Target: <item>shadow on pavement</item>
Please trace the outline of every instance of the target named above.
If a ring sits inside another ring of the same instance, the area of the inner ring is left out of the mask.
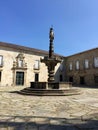
[[[98,128],[98,120],[94,120],[92,119],[88,120],[76,119],[77,118],[72,119],[60,118],[47,117],[31,116],[8,116],[0,115],[0,130],[92,130],[96,129],[97,130]]]

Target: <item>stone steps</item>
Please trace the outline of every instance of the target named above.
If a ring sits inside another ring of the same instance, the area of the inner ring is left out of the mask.
[[[65,96],[76,95],[81,93],[80,90],[76,89],[35,89],[28,87],[30,88],[26,88],[20,91],[18,91],[19,94],[26,95],[40,96]]]

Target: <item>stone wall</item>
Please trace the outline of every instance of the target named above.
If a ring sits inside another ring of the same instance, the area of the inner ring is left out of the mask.
[[[40,67],[38,69],[34,69],[34,65],[36,60],[39,60],[39,62],[41,57],[42,59],[46,53],[46,57],[48,53],[44,52],[46,51],[41,51],[28,48],[24,47],[21,47],[20,50],[18,45],[18,48],[15,48],[15,46],[11,44],[10,46],[7,44],[5,44],[9,46],[2,46],[0,43],[0,55],[3,56],[3,66],[0,66],[1,77],[0,78],[0,86],[16,86],[16,73],[19,72],[23,72],[24,74],[24,86],[30,87],[30,82],[34,82],[35,80],[35,74],[37,74],[39,75],[39,79],[37,79],[41,82],[47,82],[48,76],[47,66],[45,66],[45,64],[40,62]],[[70,82],[68,81],[73,80],[73,84],[78,85],[82,83],[80,82],[85,82],[82,84],[93,86],[98,86],[98,83],[95,83],[95,76],[97,76],[98,78],[98,67],[95,68],[94,65],[94,57],[98,57],[98,48],[97,48],[90,50],[80,53],[70,56],[64,58],[62,62],[63,63],[58,63],[55,68],[55,82],[59,82],[60,81],[64,82],[65,81]],[[16,67],[15,65],[17,62],[17,56],[19,56],[19,54],[23,54],[24,67]],[[84,68],[84,61],[86,58],[89,62],[89,68],[87,69]],[[79,61],[79,70],[76,70],[76,69],[75,65],[77,60]],[[69,70],[69,65],[71,61],[72,63],[72,70]]]
[[[35,74],[36,72],[39,76],[39,81],[44,82],[46,82],[48,77],[47,66],[46,68],[45,64],[40,62],[40,65],[39,69],[34,69],[35,60],[39,60],[39,62],[41,57],[42,59],[44,56],[44,54],[35,54],[32,52],[33,53],[26,52],[22,50],[23,51],[14,50],[13,48],[1,47],[0,48],[0,55],[4,56],[3,57],[3,66],[0,67],[1,77],[0,86],[16,86],[16,72],[24,72],[24,86],[30,87],[28,86],[30,86],[30,82],[35,81]],[[22,53],[24,57],[24,61],[26,65],[27,63],[27,67],[20,68],[14,67],[13,69],[13,62],[16,62],[16,57],[20,54]],[[57,64],[56,68],[55,66],[55,74],[56,72],[57,74],[56,80],[60,80],[58,79],[59,77],[59,72],[58,74],[57,71],[58,69],[60,64]]]
[[[84,80],[84,83],[82,84],[87,85],[94,86],[98,86],[97,82],[96,84],[94,78],[95,75],[98,76],[98,67],[95,68],[94,65],[94,57],[98,57],[98,48],[97,48],[95,49],[94,49],[87,51],[74,55],[67,57],[66,60],[65,67],[66,65],[66,70],[65,72],[66,78],[65,80],[67,81],[72,80],[73,77],[73,84],[77,84],[77,85],[81,84],[82,81],[79,80]],[[84,66],[84,60],[87,59],[88,59],[89,63],[89,68],[86,69]],[[76,70],[76,63],[77,59],[79,62],[79,70]],[[71,62],[72,64],[72,70],[70,70],[69,65]],[[82,78],[82,79],[79,78],[83,77]]]

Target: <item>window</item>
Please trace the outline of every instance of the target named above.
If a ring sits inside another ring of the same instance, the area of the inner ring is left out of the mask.
[[[72,61],[69,65],[69,70],[72,70]]]
[[[95,57],[94,60],[94,67],[98,67],[98,57]]]
[[[23,67],[23,60],[19,60],[18,63],[18,67]]]
[[[80,76],[80,84],[83,85],[85,84],[85,78],[82,76]]]
[[[2,74],[0,70],[0,72],[0,83],[1,81],[1,76]]]
[[[35,82],[38,82],[39,80],[39,74],[37,73],[35,73]]]
[[[40,64],[39,60],[35,60],[34,69],[39,69],[40,68]]]
[[[61,64],[60,66],[60,70],[63,71],[63,65]]]
[[[0,66],[3,66],[3,56],[0,56]]]
[[[88,69],[89,67],[89,63],[88,59],[85,59],[84,64],[85,69]]]
[[[96,76],[94,77],[95,83],[98,83],[98,76]]]
[[[69,82],[73,82],[73,76],[70,76],[69,78]]]
[[[60,82],[64,81],[63,80],[63,76],[61,74],[60,76],[59,79],[60,77]]]
[[[77,59],[76,64],[76,70],[79,70],[79,61]]]

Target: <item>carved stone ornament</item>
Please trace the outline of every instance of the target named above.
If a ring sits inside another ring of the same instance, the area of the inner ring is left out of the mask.
[[[23,54],[24,53],[19,53],[17,57],[16,56],[16,61],[13,61],[13,68],[27,68],[27,62],[26,64],[24,58],[25,58]]]

